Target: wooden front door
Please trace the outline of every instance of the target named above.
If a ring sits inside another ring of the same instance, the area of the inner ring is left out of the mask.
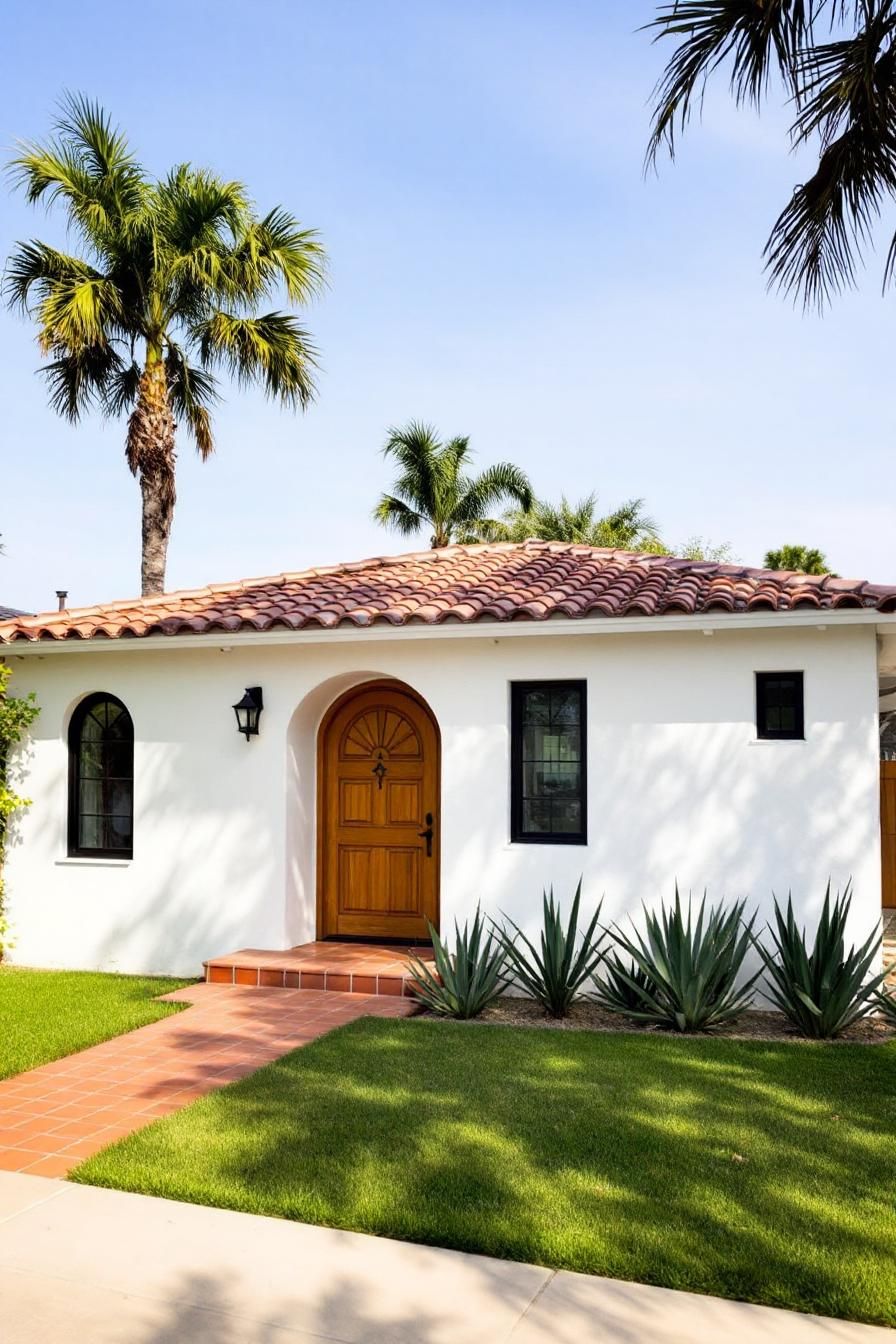
[[[882,858],[883,871],[882,876],[882,904],[884,908],[896,908],[896,761],[881,761],[881,789],[880,802]]]
[[[322,726],[319,744],[321,769],[319,827],[319,911],[320,937],[349,936],[404,940],[428,938],[427,919],[438,927],[439,839],[439,742],[436,726],[427,708],[408,691],[386,684],[374,684],[352,692],[336,704]]]

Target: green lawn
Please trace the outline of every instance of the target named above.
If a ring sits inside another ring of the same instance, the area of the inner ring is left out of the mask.
[[[169,993],[189,981],[81,972],[31,970],[0,966],[0,1079],[69,1054],[151,1022],[178,1010],[178,1005],[153,1003],[154,996]]]
[[[510,1258],[896,1326],[896,1046],[831,1046],[568,1032],[367,1019],[350,1025],[112,1146],[77,1169],[74,1180],[464,1249]]]

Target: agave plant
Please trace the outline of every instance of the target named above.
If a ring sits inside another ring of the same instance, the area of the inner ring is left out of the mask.
[[[858,949],[854,945],[846,952],[845,934],[852,898],[851,881],[831,902],[831,884],[829,880],[820,918],[811,950],[807,945],[806,933],[797,926],[789,894],[785,914],[775,899],[775,927],[768,927],[774,945],[772,951],[753,939],[764,964],[769,986],[762,992],[804,1036],[821,1039],[835,1038],[852,1024],[872,1011],[887,973],[869,974],[881,947],[881,936],[875,930]]]
[[[610,934],[631,960],[634,970],[629,971],[617,956],[613,969],[615,976],[636,1003],[619,1009],[634,1020],[662,1024],[681,1032],[707,1031],[729,1024],[749,1006],[752,989],[761,971],[739,983],[743,963],[750,944],[755,916],[744,922],[745,900],[736,903],[726,910],[720,905],[707,907],[704,893],[695,920],[690,896],[686,915],[676,883],[674,903],[670,909],[663,905],[658,915],[645,909],[646,932],[629,937],[615,925]]]
[[[576,889],[568,922],[564,927],[560,905],[554,901],[553,889],[543,894],[543,925],[538,949],[512,920],[508,920],[512,933],[505,928],[499,930],[500,939],[516,982],[552,1016],[559,1018],[567,1016],[572,1003],[580,996],[584,985],[591,980],[603,954],[600,948],[602,937],[594,941],[601,910],[601,903],[579,939],[577,932],[582,883],[580,879]]]
[[[896,1027],[896,993],[892,990],[883,989],[875,995],[874,1005],[881,1013],[885,1019],[891,1026]],[[893,969],[891,965],[887,970],[888,975]]]
[[[455,949],[452,954],[433,926],[428,924],[434,952],[434,963],[411,954],[408,966],[415,978],[412,992],[416,999],[439,1016],[468,1019],[478,1016],[488,1004],[500,994],[508,982],[505,974],[506,954],[503,943],[490,932],[486,933],[485,921],[478,906],[471,927],[466,921],[462,931],[455,920]]]
[[[649,975],[633,962],[624,963],[616,953],[605,957],[600,978],[595,982],[594,1000],[599,1006],[611,1012],[634,1018],[643,1005],[645,992],[653,992],[655,986]]]

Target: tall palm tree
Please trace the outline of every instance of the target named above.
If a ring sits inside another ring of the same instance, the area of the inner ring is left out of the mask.
[[[521,541],[530,538],[576,543],[629,550],[663,550],[654,521],[643,512],[643,499],[627,500],[609,515],[597,516],[597,495],[593,493],[573,504],[563,495],[558,506],[543,500],[534,500],[530,509],[509,510],[502,521],[492,527],[489,538]]]
[[[315,236],[280,207],[258,216],[243,185],[182,163],[161,179],[151,178],[135,159],[125,138],[96,103],[71,95],[64,100],[53,137],[44,144],[24,144],[11,163],[14,178],[29,203],[61,204],[81,251],[75,256],[36,240],[18,244],[8,262],[4,287],[8,303],[36,320],[52,408],[73,422],[93,407],[108,418],[128,414],[126,461],[140,484],[142,496],[142,592],[163,592],[167,551],[175,502],[175,439],[178,420],[185,424],[203,461],[214,451],[210,410],[219,398],[216,369],[243,384],[255,383],[288,408],[304,407],[313,395],[314,351],[306,332],[291,313],[261,308],[279,294],[292,306],[308,302],[322,283],[323,251]]]
[[[780,570],[789,570],[810,575],[829,575],[831,571],[825,556],[819,549],[798,545],[784,545],[777,549],[765,553],[764,564],[766,568]]]
[[[498,463],[474,477],[468,474],[472,457],[468,437],[458,437],[442,443],[433,426],[412,421],[402,428],[392,428],[382,453],[396,462],[400,471],[391,493],[382,496],[372,515],[377,521],[405,536],[410,536],[425,528],[431,529],[431,548],[445,547],[455,541],[479,541],[492,524],[488,514],[504,501],[513,501],[525,510],[531,506],[533,497],[528,477],[521,469],[508,462]]]
[[[818,155],[816,170],[797,186],[773,227],[765,252],[771,283],[802,297],[806,305],[822,305],[835,293],[854,284],[857,267],[884,205],[896,199],[896,4],[891,0],[676,0],[666,0],[651,25],[659,39],[670,37],[677,45],[657,86],[648,162],[665,146],[674,156],[677,133],[687,125],[694,105],[700,106],[705,83],[712,73],[726,73],[735,103],[761,107],[770,91],[780,87],[794,110],[789,149],[811,146]],[[896,237],[885,267],[885,284],[896,275]]]

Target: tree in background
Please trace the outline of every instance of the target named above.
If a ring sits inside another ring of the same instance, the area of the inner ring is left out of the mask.
[[[424,529],[431,531],[430,546],[436,548],[459,542],[480,540],[496,524],[490,520],[491,511],[510,500],[525,510],[531,508],[533,497],[528,478],[521,469],[508,462],[498,463],[475,476],[469,474],[472,457],[467,437],[458,437],[441,443],[433,426],[411,421],[404,428],[392,428],[382,453],[397,464],[399,472],[391,493],[384,494],[374,510],[374,520],[404,536],[411,536]]]
[[[29,800],[16,793],[10,774],[10,755],[39,713],[34,692],[24,697],[9,696],[7,688],[12,672],[8,664],[0,663],[0,961],[10,945],[9,926],[5,908],[3,866],[10,822],[15,814],[29,805]]]
[[[597,494],[593,493],[573,504],[563,494],[558,505],[534,498],[529,509],[517,508],[506,513],[503,519],[490,527],[482,537],[486,540],[524,541],[529,538],[639,551],[660,551],[664,549],[657,535],[655,522],[643,512],[643,499],[628,500],[608,515],[597,515]]]
[[[660,5],[651,25],[659,39],[671,38],[677,45],[657,86],[648,161],[653,164],[664,146],[674,158],[677,134],[686,127],[695,104],[699,107],[709,75],[725,71],[735,103],[760,108],[779,79],[794,113],[788,149],[816,147],[818,156],[814,171],[796,189],[774,224],[764,252],[771,284],[820,307],[834,294],[854,284],[857,269],[883,207],[896,197],[896,5],[890,0],[677,0]],[[896,237],[885,265],[885,285],[892,282],[896,268]]]
[[[767,569],[788,570],[813,575],[829,575],[831,571],[825,556],[821,550],[800,545],[784,545],[775,550],[769,550],[765,555],[764,564]]]
[[[128,414],[126,461],[140,483],[142,498],[142,592],[163,592],[168,544],[175,502],[175,445],[177,420],[185,424],[203,461],[214,448],[210,411],[219,396],[215,371],[222,370],[242,385],[256,383],[272,398],[292,409],[306,406],[313,394],[314,349],[293,313],[261,309],[279,294],[292,307],[307,303],[322,283],[323,251],[315,236],[279,206],[259,217],[243,185],[182,163],[160,181],[149,176],[135,159],[124,137],[99,106],[81,97],[67,97],[48,143],[24,145],[11,164],[14,179],[29,203],[61,204],[82,252],[74,256],[36,240],[18,244],[8,262],[4,285],[7,301],[35,318],[52,408],[73,422],[94,407],[109,418]]]
[[[695,561],[719,564],[734,564],[739,563],[730,543],[713,543],[701,536],[695,535],[678,545],[670,548],[664,548],[665,553],[676,557]]]

